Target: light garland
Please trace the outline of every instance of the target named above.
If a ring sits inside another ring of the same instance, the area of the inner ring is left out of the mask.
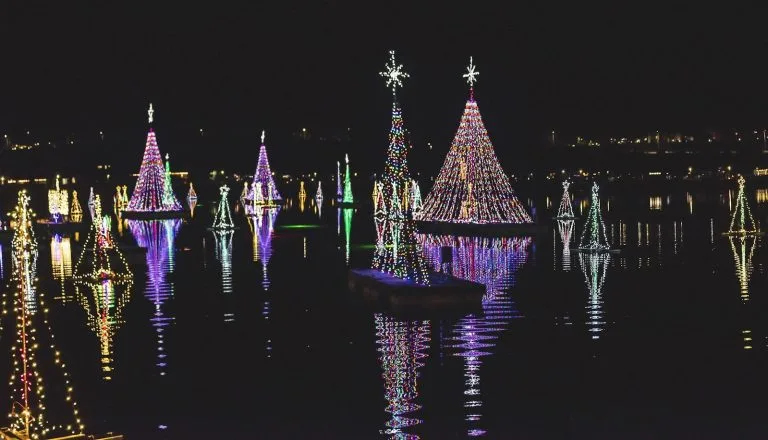
[[[43,292],[39,291],[37,287],[38,280],[36,272],[37,245],[32,228],[31,219],[33,215],[28,207],[29,198],[24,191],[20,191],[18,202],[13,214],[15,219],[12,247],[12,270],[11,283],[15,291],[13,306],[16,323],[16,338],[12,345],[13,369],[9,382],[12,406],[9,416],[11,430],[32,439],[48,438],[55,433],[81,434],[84,429],[74,397],[67,369],[55,344],[55,338],[48,319],[48,310]],[[59,367],[64,385],[64,401],[72,407],[72,423],[58,425],[48,422],[46,407],[46,394],[44,380],[38,363],[45,361],[46,357],[39,361],[36,356],[42,344],[47,345],[53,355],[53,363]],[[7,315],[6,298],[4,293],[3,298],[3,316]],[[37,304],[41,307],[43,313],[37,314]],[[39,304],[32,303],[35,299]],[[42,340],[41,335],[48,340]]]
[[[154,130],[150,127],[147,137],[144,154],[135,188],[125,211],[130,212],[176,212],[184,210],[173,193],[170,183],[169,164],[165,163],[165,169],[158,146]]]
[[[254,205],[273,205],[275,201],[283,200],[276,188],[267,155],[265,143],[265,131],[262,131],[261,138],[261,143],[256,171],[255,172],[251,189],[248,199],[252,201]]]
[[[214,219],[212,227],[213,230],[231,230],[235,228],[235,226],[231,216],[228,200],[229,187],[223,184],[220,188],[220,199]]]
[[[739,186],[736,202],[731,218],[728,234],[738,235],[749,234],[755,234],[760,232],[759,223],[754,220],[744,189],[745,187],[745,178],[740,174],[737,181]]]
[[[556,218],[562,220],[575,219],[572,207],[572,203],[571,198],[569,192],[570,181],[566,180],[562,182],[563,189],[563,193]]]
[[[510,224],[531,223],[532,219],[513,191],[508,177],[500,166],[474,97],[473,85],[477,74],[470,58],[470,67],[465,75],[470,85],[470,96],[467,102],[457,131],[443,165],[433,187],[424,201],[423,209],[415,215],[416,220],[436,222],[483,224]]]
[[[585,226],[581,236],[579,247],[580,250],[590,252],[600,252],[609,250],[610,248],[606,233],[606,229],[602,219],[599,195],[598,194],[599,187],[595,181],[592,187],[590,206]]]

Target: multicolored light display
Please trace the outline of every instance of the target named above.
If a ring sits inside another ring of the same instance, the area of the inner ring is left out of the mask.
[[[166,183],[166,173],[170,171],[165,168],[162,159],[158,146],[154,130],[150,127],[147,137],[144,154],[137,182],[125,212],[151,213],[156,212],[183,212],[183,207],[176,198],[170,186],[170,175]]]
[[[592,188],[590,206],[585,226],[580,239],[579,250],[589,252],[599,252],[608,251],[610,248],[606,233],[606,229],[602,218],[600,201],[598,192],[600,187],[594,182]]]
[[[248,197],[255,205],[272,205],[276,201],[282,200],[281,196],[277,190],[275,184],[268,159],[265,144],[265,131],[262,131],[261,138],[261,143],[258,161],[252,184],[250,193]]]
[[[103,216],[100,198],[97,194],[94,205],[94,214],[92,226],[86,239],[81,253],[75,266],[74,273],[75,279],[86,280],[121,279],[125,278],[132,279],[133,274],[118,247],[111,234],[111,222],[108,216]]]
[[[49,211],[52,221],[56,223],[63,222],[69,214],[69,199],[67,190],[60,189],[60,176],[57,174],[55,181],[55,188],[48,191],[48,199]]]
[[[423,209],[415,216],[416,220],[435,222],[484,224],[510,224],[531,223],[532,219],[513,191],[508,177],[501,168],[474,98],[473,84],[478,73],[474,71],[474,66],[471,59],[466,77],[470,85],[470,96],[467,102],[457,131],[448,154],[432,189],[424,201]]]
[[[412,281],[417,284],[430,285],[430,280],[427,265],[420,251],[420,246],[417,241],[414,220],[410,218],[375,218],[377,234],[377,243],[372,264],[372,268],[399,278]]]
[[[352,194],[351,176],[349,162],[348,154],[345,154],[345,161],[346,167],[344,180],[343,203],[348,204],[354,203],[353,192]]]

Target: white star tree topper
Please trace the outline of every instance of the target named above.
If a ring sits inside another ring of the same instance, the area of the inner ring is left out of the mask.
[[[227,185],[224,185],[220,187],[220,195],[225,198],[230,189]]]
[[[264,144],[265,138],[265,130],[262,130],[261,137],[261,143]]]
[[[387,71],[379,72],[380,76],[385,77],[387,86],[392,88],[393,94],[395,94],[397,87],[401,87],[403,86],[401,78],[408,78],[409,74],[403,71],[403,64],[396,64],[395,59],[395,50],[390,50],[390,62],[385,65]]]
[[[467,68],[467,73],[463,74],[462,77],[467,79],[467,81],[471,88],[472,88],[474,84],[478,79],[474,78],[480,74],[475,70],[476,66],[473,63],[473,58],[474,57],[470,56],[470,62]]]
[[[150,124],[153,122],[153,117],[154,111],[152,103],[149,104],[148,115],[148,120]]]

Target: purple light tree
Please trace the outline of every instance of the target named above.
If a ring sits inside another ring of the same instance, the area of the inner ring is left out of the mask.
[[[271,204],[275,201],[279,201],[283,199],[277,190],[272,174],[268,159],[264,141],[266,132],[262,131],[261,139],[261,143],[256,171],[254,177],[252,187],[247,199],[259,204]],[[261,193],[260,195],[256,193],[257,191]]]

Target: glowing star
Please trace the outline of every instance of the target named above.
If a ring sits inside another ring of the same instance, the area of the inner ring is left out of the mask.
[[[153,116],[154,112],[152,103],[149,104],[148,115],[148,120],[150,124],[153,123]]]
[[[264,144],[265,138],[265,130],[262,130],[261,137],[261,143]]]
[[[403,64],[395,64],[395,50],[390,50],[390,63],[385,65],[386,71],[378,73],[382,76],[386,78],[386,85],[392,89],[394,95],[397,87],[403,87],[401,78],[408,78],[409,74],[403,71]]]
[[[471,88],[472,87],[476,81],[476,77],[480,73],[475,70],[476,66],[473,63],[473,59],[471,56],[469,66],[467,66],[467,73],[462,75],[463,78],[467,78],[467,81]]]

